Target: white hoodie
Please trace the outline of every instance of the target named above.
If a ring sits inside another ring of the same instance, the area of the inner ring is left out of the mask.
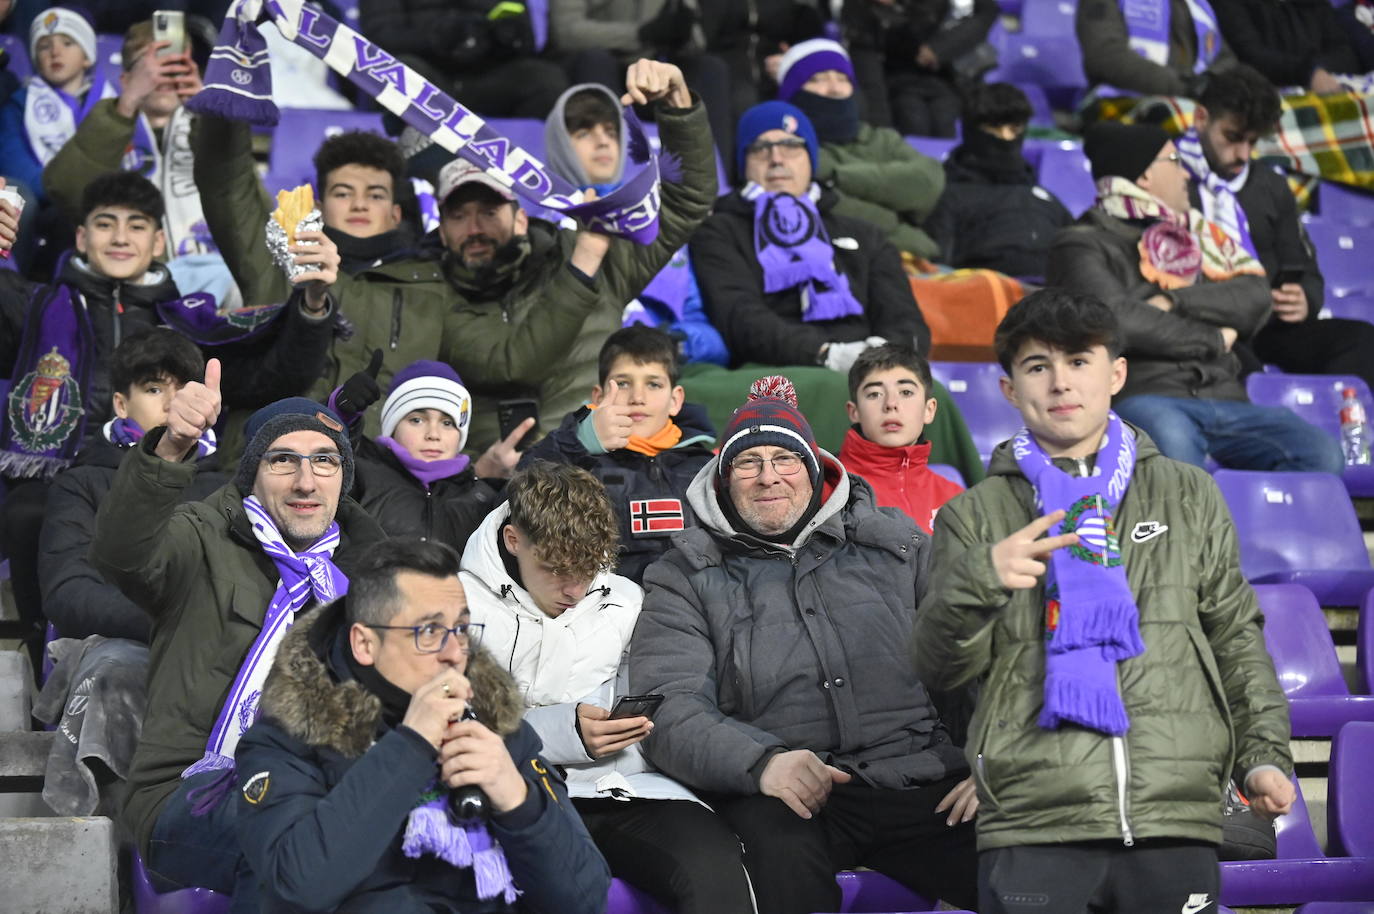
[[[603,572],[594,579],[585,598],[554,619],[539,610],[528,592],[510,577],[497,546],[498,537],[510,514],[506,503],[490,513],[466,544],[459,575],[465,590],[472,622],[484,625],[481,643],[513,676],[527,708],[525,717],[543,741],[543,757],[566,769],[569,794],[574,797],[699,800],[686,788],[651,767],[638,744],[598,760],[591,759],[576,729],[576,704],[586,703],[609,709],[627,681],[624,660],[644,596],[638,584],[618,575]]]

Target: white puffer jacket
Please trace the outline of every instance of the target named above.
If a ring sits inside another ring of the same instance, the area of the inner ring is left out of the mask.
[[[543,741],[543,757],[565,768],[569,793],[572,797],[699,800],[686,788],[651,767],[638,744],[599,760],[590,758],[575,727],[576,705],[583,702],[610,709],[626,682],[624,659],[642,604],[642,589],[629,579],[605,572],[594,579],[585,598],[556,618],[547,617],[507,571],[498,548],[498,538],[510,512],[505,503],[492,512],[467,542],[460,573],[473,623],[483,624],[482,645],[512,673],[527,708],[525,717]]]

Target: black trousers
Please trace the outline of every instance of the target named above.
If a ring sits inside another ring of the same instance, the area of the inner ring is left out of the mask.
[[[30,654],[35,674],[41,669],[42,648],[46,625],[42,612],[41,590],[37,566],[40,533],[44,519],[50,481],[36,479],[5,479],[7,490],[0,515],[5,552],[9,560],[11,586],[23,631],[21,636]]]
[[[1146,841],[1129,848],[1117,842],[1021,846],[983,851],[979,856],[979,914],[1193,914],[1216,914],[1220,877],[1215,846],[1181,841]]]
[[[1352,375],[1360,377],[1374,390],[1374,324],[1359,320],[1334,318],[1293,323],[1271,321],[1254,337],[1253,350],[1263,361],[1277,365],[1286,372],[1295,373]]]
[[[698,803],[684,800],[619,800],[576,798],[572,801],[615,876],[646,892],[679,914],[748,914],[752,909],[750,889],[744,870],[739,840],[719,817]]]
[[[938,783],[905,790],[883,790],[855,784],[836,785],[818,816],[803,820],[779,799],[762,795],[740,796],[703,795],[704,799],[731,825],[745,845],[744,861],[754,888],[759,914],[802,914],[839,910],[842,895],[835,881],[835,872],[860,865],[882,872],[921,894],[942,899],[960,907],[972,908],[976,898],[976,852],[973,822],[948,827],[945,814],[936,814],[933,809],[960,780],[954,777]]]
[[[958,91],[952,80],[941,74],[916,69],[894,70],[888,68],[883,54],[872,51],[855,51],[852,55],[852,62],[865,105],[865,120],[875,126],[889,126],[906,135],[954,138],[961,105]]]

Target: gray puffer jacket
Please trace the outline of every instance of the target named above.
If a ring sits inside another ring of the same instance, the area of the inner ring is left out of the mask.
[[[687,493],[700,525],[673,536],[674,547],[646,571],[644,604],[631,645],[629,665],[632,692],[665,694],[644,750],[661,771],[697,789],[741,794],[758,793],[758,777],[772,754],[804,747],[874,787],[901,788],[930,783],[967,770],[961,751],[953,745],[902,647],[913,631],[916,607],[925,590],[929,538],[897,510],[877,507],[869,484],[847,473],[834,457],[822,451],[825,474],[822,506],[791,546],[770,543],[734,529],[720,507],[715,485],[718,457],[703,467]]]

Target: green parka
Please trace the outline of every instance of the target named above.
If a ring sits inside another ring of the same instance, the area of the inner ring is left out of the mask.
[[[1228,778],[1241,783],[1257,766],[1274,765],[1291,775],[1287,705],[1262,637],[1262,618],[1253,590],[1241,574],[1234,526],[1216,485],[1204,470],[1165,458],[1139,430],[1135,472],[1115,519],[1128,579],[1137,602],[1144,654],[1118,663],[1118,680],[1130,720],[1129,733],[1117,739],[1076,725],[1047,731],[1036,724],[1042,704],[1046,646],[1044,589],[1003,590],[992,563],[992,546],[1038,517],[1033,487],[1018,469],[1008,441],[994,450],[988,479],[945,504],[936,517],[930,588],[918,611],[912,647],[919,677],[931,688],[947,688],[985,677],[966,751],[978,785],[978,842],[980,850],[1027,844],[1168,838],[1220,843],[1222,793]],[[1066,471],[1082,476],[1091,461],[1055,460]]]
[[[930,259],[940,257],[940,247],[919,225],[934,211],[945,186],[945,174],[941,163],[910,146],[896,130],[861,124],[856,138],[851,143],[822,143],[815,178],[820,183],[838,190],[841,197],[834,207],[835,213],[869,222],[877,226],[897,249]]]
[[[204,754],[208,737],[232,683],[261,627],[280,576],[253,533],[238,490],[231,482],[203,501],[181,504],[183,492],[195,478],[195,461],[169,462],[152,453],[164,430],[151,430],[125,458],[98,513],[90,558],[98,570],[130,599],[150,614],[154,622],[148,681],[148,709],[128,777],[128,792],[121,812],[146,860],[149,839],[164,804],[179,785],[181,772]],[[334,557],[385,537],[379,525],[351,499],[343,498],[336,513],[342,539]]]

